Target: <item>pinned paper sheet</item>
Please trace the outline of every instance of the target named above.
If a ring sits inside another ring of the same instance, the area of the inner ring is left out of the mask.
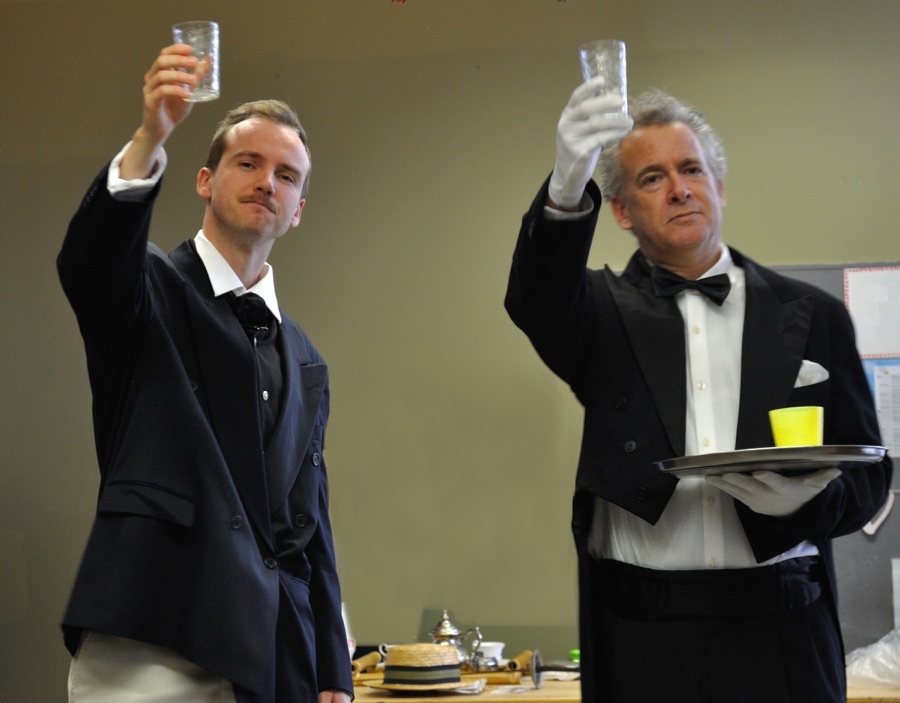
[[[875,401],[876,412],[883,443],[891,454],[900,453],[900,265],[863,268],[849,268],[844,270],[844,285],[845,303],[853,320],[857,338],[857,345]]]
[[[881,437],[884,445],[892,455],[900,454],[900,360],[867,360],[864,364],[871,383]]]
[[[900,628],[900,559],[892,559],[891,562],[892,573],[893,595],[894,629]]]
[[[886,266],[884,267],[858,268],[847,268],[844,273],[845,303],[852,317],[857,337],[857,347],[862,358],[893,358],[900,357],[900,287],[900,266]]]

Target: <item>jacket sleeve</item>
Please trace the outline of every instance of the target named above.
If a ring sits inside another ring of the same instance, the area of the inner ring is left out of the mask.
[[[144,307],[146,284],[144,276],[150,220],[154,201],[159,191],[159,182],[145,202],[125,202],[113,199],[106,186],[108,165],[93,181],[71,221],[57,260],[57,269],[63,289],[75,313],[85,343],[90,348],[104,348],[132,330],[131,324]]]
[[[599,212],[600,191],[592,181],[586,190],[595,203],[594,211],[582,217],[564,220],[550,220],[543,213],[548,188],[546,181],[523,219],[514,253],[504,305],[511,319],[529,338],[540,357],[551,370],[576,389],[584,377],[590,352],[591,329],[598,311],[592,301],[587,262]]]
[[[319,690],[342,690],[353,695],[353,686],[347,637],[342,617],[340,588],[334,552],[332,533],[328,511],[327,483],[323,480],[319,498],[319,523],[317,531],[307,547],[306,552],[312,566],[312,574],[310,588],[310,602],[315,616],[316,636],[316,665]]]

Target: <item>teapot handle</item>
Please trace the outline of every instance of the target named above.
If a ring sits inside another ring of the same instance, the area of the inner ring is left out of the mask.
[[[464,635],[464,639],[468,637],[473,632],[475,636],[471,650],[470,658],[473,659],[478,651],[480,645],[483,640],[483,636],[478,626],[468,629]]]

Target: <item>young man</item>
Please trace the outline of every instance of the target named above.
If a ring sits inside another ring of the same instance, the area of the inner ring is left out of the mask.
[[[67,645],[74,655],[69,680],[70,701],[236,701],[240,703],[348,703],[353,689],[327,503],[327,480],[323,446],[329,407],[327,367],[301,328],[280,310],[268,256],[275,241],[300,223],[311,168],[305,132],[290,107],[276,100],[248,103],[227,114],[214,137],[206,165],[198,172],[196,192],[206,204],[201,231],[167,256],[148,241],[149,221],[167,159],[162,145],[190,112],[189,91],[196,81],[190,46],[176,45],[164,48],[145,77],[143,121],[130,142],[93,183],[72,221],[58,260],[59,275],[84,339],[93,399],[93,415],[101,481],[96,518],[63,622]]]

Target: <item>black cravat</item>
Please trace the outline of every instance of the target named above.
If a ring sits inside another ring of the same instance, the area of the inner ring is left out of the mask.
[[[259,295],[252,293],[246,293],[236,297],[233,303],[236,315],[243,325],[248,336],[256,337],[258,333],[264,333],[268,330],[273,318],[265,302]]]
[[[260,395],[258,402],[263,432],[264,447],[267,447],[276,423],[280,409],[281,388],[283,380],[277,341],[278,326],[274,317],[261,297],[253,293],[246,293],[240,296],[229,293],[228,298],[254,349],[257,365],[257,378]]]
[[[651,267],[651,274],[655,295],[659,297],[672,297],[687,288],[697,289],[717,305],[721,306],[729,293],[731,284],[727,274],[720,274],[696,280],[688,280],[666,269],[658,267]]]

